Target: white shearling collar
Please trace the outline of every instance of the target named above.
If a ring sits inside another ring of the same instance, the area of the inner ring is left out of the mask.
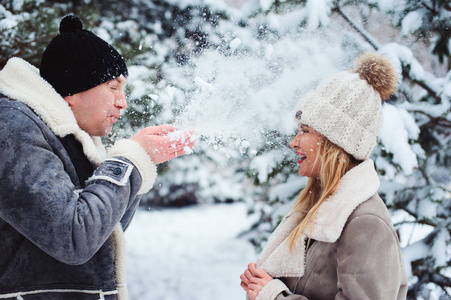
[[[368,159],[352,169],[344,175],[340,181],[337,191],[333,197],[325,201],[320,207],[317,213],[315,224],[312,233],[312,239],[319,241],[332,243],[336,241],[340,236],[346,222],[348,218],[358,205],[367,200],[377,192],[380,182],[372,160]],[[297,212],[287,215],[271,236],[266,246],[258,259],[257,266],[263,269],[274,277],[298,277],[304,275],[305,255],[305,242],[311,230],[311,222],[307,227],[302,235],[295,243],[293,251],[289,251],[289,244],[287,239],[292,230],[299,224],[302,219],[302,215]]]
[[[30,107],[47,125],[57,136],[62,137],[71,134],[82,144],[84,153],[92,163],[98,165],[106,155],[106,151],[101,142],[99,137],[92,137],[78,126],[76,119],[66,101],[54,90],[52,86],[39,75],[39,70],[28,62],[20,58],[11,58],[0,72],[0,92],[11,98],[24,103]]]

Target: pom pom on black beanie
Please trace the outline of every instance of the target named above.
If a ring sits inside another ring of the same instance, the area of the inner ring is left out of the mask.
[[[70,15],[63,18],[60,24],[60,34],[53,38],[45,50],[42,56],[40,68],[40,75],[53,86],[54,89],[63,97],[85,91],[122,75],[128,76],[128,71],[124,59],[113,47],[90,31],[84,30],[82,21],[76,16]]]

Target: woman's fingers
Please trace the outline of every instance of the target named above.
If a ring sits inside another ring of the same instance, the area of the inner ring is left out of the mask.
[[[252,277],[252,279],[251,277],[249,281],[250,283],[248,285],[252,284],[257,285],[262,285],[263,281],[261,278],[256,277]]]
[[[240,277],[241,281],[241,287],[244,289],[251,300],[255,300],[259,293],[263,288],[272,278],[269,274],[262,269],[257,268],[255,263],[248,263],[248,267]]]
[[[249,280],[243,273],[240,277],[240,278],[242,282],[243,283],[247,285],[251,282]]]
[[[251,265],[249,269],[252,275],[252,276],[260,278],[268,279],[272,279],[272,278],[267,272],[262,269],[258,268],[254,265],[252,267]]]
[[[245,277],[247,277],[248,280],[251,280],[249,279],[253,277],[253,276],[249,270],[250,269],[246,269],[244,273]]]
[[[250,289],[246,290],[246,292],[247,294],[251,300],[255,300],[258,294],[258,293]]]
[[[262,278],[268,275],[264,270],[259,268],[256,268],[251,271],[251,272],[253,275],[254,276]]]

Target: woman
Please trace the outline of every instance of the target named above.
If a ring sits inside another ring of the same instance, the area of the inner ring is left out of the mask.
[[[258,300],[367,299],[406,299],[407,283],[397,235],[391,222],[388,210],[377,193],[380,184],[373,162],[369,156],[376,143],[377,136],[382,120],[382,102],[394,93],[397,82],[397,73],[387,58],[377,54],[365,54],[358,59],[353,70],[340,73],[331,80],[321,85],[312,93],[308,94],[300,104],[296,116],[299,121],[299,132],[290,144],[299,157],[299,175],[310,177],[307,185],[299,195],[292,208],[269,239],[256,264],[251,262],[241,277],[241,285],[251,300]]]

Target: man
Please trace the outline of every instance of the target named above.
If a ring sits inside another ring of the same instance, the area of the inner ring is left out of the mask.
[[[165,135],[175,129],[170,125],[148,127],[139,132],[131,139],[117,141],[106,154],[99,137],[109,133],[120,114],[127,105],[123,90],[128,70],[124,60],[114,48],[91,32],[82,29],[83,23],[75,16],[67,16],[60,23],[60,34],[51,41],[44,52],[39,70],[22,59],[11,58],[0,74],[0,299],[127,299],[123,259],[124,253],[122,235],[138,206],[140,195],[152,188],[156,175],[156,164],[166,161],[184,153],[184,149],[193,148],[189,132],[176,141]]]

